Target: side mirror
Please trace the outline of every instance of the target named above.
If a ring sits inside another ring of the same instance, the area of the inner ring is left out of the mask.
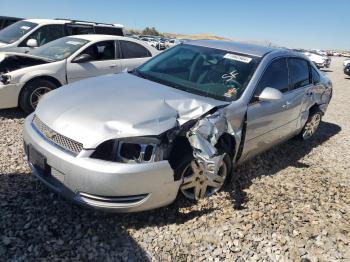
[[[74,58],[72,62],[77,63],[83,63],[88,62],[92,60],[92,56],[88,54],[82,54],[80,55],[75,58]]]
[[[261,101],[274,101],[279,100],[283,98],[283,94],[277,89],[269,87],[266,87],[261,93],[258,98],[260,102]]]
[[[36,39],[29,39],[26,44],[28,47],[33,48],[38,47],[38,43]]]

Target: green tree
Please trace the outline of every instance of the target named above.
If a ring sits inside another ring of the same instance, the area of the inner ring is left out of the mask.
[[[160,36],[160,33],[154,28],[156,27],[146,27],[142,32],[143,35],[149,35]]]

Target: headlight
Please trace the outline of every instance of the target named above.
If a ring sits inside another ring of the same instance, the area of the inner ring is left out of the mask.
[[[163,160],[163,149],[159,139],[150,137],[139,137],[135,138],[131,138],[114,140],[109,140],[105,142],[98,146],[94,152],[91,157],[103,160],[125,163],[146,163],[159,161]]]
[[[0,80],[4,85],[5,83],[5,85],[10,83],[11,77],[12,76],[4,74],[0,76]]]

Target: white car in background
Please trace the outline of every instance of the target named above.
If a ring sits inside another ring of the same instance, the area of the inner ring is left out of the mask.
[[[42,95],[54,89],[66,84],[79,80],[106,74],[119,73],[126,70],[131,70],[147,61],[151,57],[159,53],[157,50],[138,40],[124,37],[107,35],[80,35],[66,37],[55,40],[26,54],[5,52],[0,54],[0,109],[20,106],[25,112],[29,113],[33,111]]]
[[[169,39],[166,43],[166,47],[169,48],[181,43],[181,41],[177,39]]]
[[[86,34],[99,34],[124,36],[123,25],[117,24],[109,24],[74,20],[58,19],[25,19],[17,22],[0,31],[0,51],[19,52],[25,53],[33,48],[37,47],[66,36]]]
[[[143,41],[150,46],[154,47],[155,49],[156,47],[158,42],[153,38],[143,37],[139,39]]]
[[[345,68],[349,63],[350,65],[350,59],[345,59],[347,60],[344,60],[343,64]]]
[[[312,52],[304,52],[304,53],[317,67],[318,68],[329,68],[331,61],[331,59],[329,57],[320,55]]]
[[[322,56],[327,56],[327,52],[322,50],[315,50],[314,52]]]

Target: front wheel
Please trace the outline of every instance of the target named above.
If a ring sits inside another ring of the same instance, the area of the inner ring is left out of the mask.
[[[181,193],[187,198],[193,200],[197,200],[205,197],[209,197],[219,191],[223,187],[229,176],[231,171],[231,163],[229,155],[225,154],[221,160],[218,165],[218,170],[216,174],[211,172],[216,166],[209,166],[209,171],[205,171],[205,166],[202,160],[195,159],[192,157],[188,157],[177,170],[180,174],[183,182],[180,188]]]
[[[19,99],[19,105],[22,110],[29,114],[30,113],[34,111],[41,97],[45,94],[58,87],[50,81],[43,79],[37,79],[28,83],[24,88]]]
[[[312,113],[311,113],[301,132],[299,136],[300,136],[301,139],[306,140],[310,139],[316,132],[321,122],[322,118],[322,112],[320,111],[316,111]]]

